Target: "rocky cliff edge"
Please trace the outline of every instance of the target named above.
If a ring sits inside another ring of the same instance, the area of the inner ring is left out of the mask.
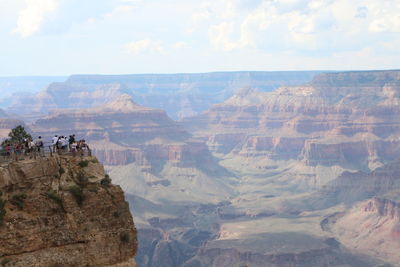
[[[119,186],[112,185],[109,177],[105,174],[103,166],[93,157],[55,156],[0,164],[0,265],[7,266],[136,266],[132,260],[137,250],[137,235],[128,204],[125,200],[123,192]]]

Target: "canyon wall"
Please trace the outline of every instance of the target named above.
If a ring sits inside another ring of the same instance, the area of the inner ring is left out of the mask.
[[[320,74],[309,83],[302,86],[282,87],[273,92],[260,92],[249,89],[241,91],[222,103],[215,105],[208,111],[201,115],[185,119],[183,123],[186,129],[196,137],[206,141],[211,150],[232,162],[235,157],[244,160],[252,158],[260,159],[260,164],[252,168],[266,168],[280,160],[296,160],[306,168],[321,166],[338,166],[343,169],[354,170],[371,170],[400,157],[400,98],[399,71],[376,71],[374,72],[353,72]]]
[[[398,252],[400,248],[400,205],[396,202],[380,198],[372,198],[357,205],[348,211],[337,215],[329,228],[343,244],[352,249],[362,253],[366,253],[383,259],[394,264],[398,264],[400,260]]]
[[[398,182],[399,134],[399,71],[377,71],[320,74],[312,81],[299,86],[283,86],[273,92],[263,89],[244,88],[222,103],[201,114],[176,123],[161,110],[143,106],[134,102],[126,85],[114,84],[116,76],[77,76],[62,84],[65,99],[74,97],[75,109],[56,109],[29,126],[48,141],[54,134],[65,135],[75,133],[78,139],[85,138],[95,155],[104,163],[113,181],[121,185],[127,194],[139,231],[139,253],[137,259],[140,266],[231,266],[233,262],[251,266],[259,266],[266,262],[271,266],[374,266],[385,263],[385,259],[369,250],[356,251],[355,245],[348,243],[334,227],[335,221],[326,224],[326,219],[345,214],[359,202],[375,197],[398,202],[399,186]],[[47,104],[53,101],[48,93],[53,89],[55,94],[59,85],[54,85],[46,92]],[[210,88],[216,86],[210,75]],[[81,102],[82,96],[86,97],[87,102]],[[108,97],[115,100],[104,103]],[[103,86],[110,82],[112,87]]]
[[[320,72],[312,71],[286,72],[221,72],[197,74],[147,74],[125,75],[72,75],[64,82],[52,83],[44,90],[34,96],[28,96],[14,97],[13,102],[7,106],[9,112],[23,115],[27,118],[32,117],[32,113],[38,113],[33,117],[37,118],[52,109],[67,108],[88,108],[103,104],[114,100],[122,94],[128,94],[134,97],[138,103],[142,105],[165,110],[169,116],[175,119],[194,115],[206,110],[213,104],[224,101],[240,88],[245,87],[256,87],[263,91],[270,91],[284,85],[302,84],[311,80],[314,75]]]
[[[106,176],[102,165],[93,157],[54,156],[1,164],[0,169],[0,200],[0,262],[5,266],[136,266],[132,260],[137,250],[137,243],[136,230],[130,213],[128,204],[120,187],[109,183]]]

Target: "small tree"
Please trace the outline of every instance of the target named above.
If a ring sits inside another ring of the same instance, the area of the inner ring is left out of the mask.
[[[23,143],[25,139],[29,138],[33,138],[32,137],[29,133],[26,132],[25,128],[21,125],[20,125],[11,130],[11,131],[8,136],[9,136],[9,138],[3,141],[2,145],[7,142],[12,143]]]

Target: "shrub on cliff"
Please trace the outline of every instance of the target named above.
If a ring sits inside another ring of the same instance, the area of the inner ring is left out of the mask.
[[[2,194],[2,192],[0,192],[0,225],[2,225],[4,217],[6,213],[5,207],[6,201],[1,198]]]
[[[79,206],[81,206],[85,198],[82,188],[81,188],[78,186],[74,185],[74,186],[69,187],[68,191],[72,194],[76,201]]]
[[[11,260],[9,259],[4,259],[0,262],[1,266],[5,266],[11,262]]]
[[[16,194],[15,196],[14,194],[10,201],[10,203],[22,210],[24,207],[24,200],[26,199],[26,195],[24,194]]]
[[[87,167],[89,165],[89,161],[87,160],[83,160],[79,162],[78,165],[82,168]]]
[[[50,199],[57,203],[57,204],[62,205],[62,200],[61,198],[55,191],[51,190],[47,192],[46,191],[46,196]]]
[[[109,187],[109,186],[111,183],[111,179],[107,173],[104,178],[100,181],[100,184],[104,187]]]
[[[82,188],[85,188],[87,185],[89,181],[89,180],[84,171],[82,170],[80,170],[77,174],[77,181],[78,185]]]
[[[129,234],[127,233],[121,233],[120,238],[120,240],[124,243],[129,243],[130,239]]]
[[[8,134],[9,138],[3,141],[3,144],[7,142],[16,143],[16,144],[20,144],[24,143],[24,140],[33,137],[28,133],[27,133],[23,126],[20,125],[18,126],[11,130],[12,131]]]

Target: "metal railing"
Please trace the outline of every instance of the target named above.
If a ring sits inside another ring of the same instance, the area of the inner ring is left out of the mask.
[[[82,156],[86,157],[89,156],[93,156],[91,151],[87,146],[85,149],[73,150],[68,149],[70,148],[62,149],[58,148],[52,145],[47,144],[42,147],[35,147],[29,150],[22,148],[21,149],[12,147],[9,152],[4,149],[0,149],[0,163],[6,163],[14,161],[19,161],[31,159],[36,159],[40,157],[52,157],[55,155],[71,156],[75,157],[78,156]]]

